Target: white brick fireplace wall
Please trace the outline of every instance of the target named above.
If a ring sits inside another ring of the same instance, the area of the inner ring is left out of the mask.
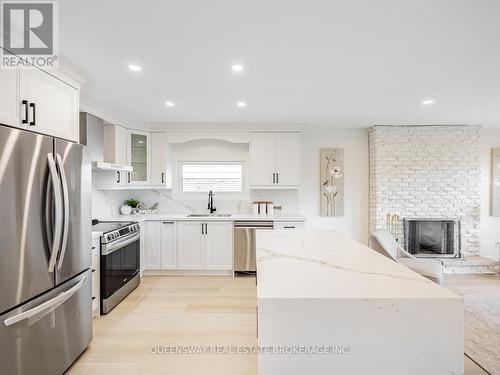
[[[459,219],[462,224],[462,250],[465,255],[478,255],[480,247],[479,239],[481,167],[480,162],[480,126],[374,126],[369,131],[370,153],[370,230],[386,227],[386,214],[397,213],[401,218],[408,217]]]

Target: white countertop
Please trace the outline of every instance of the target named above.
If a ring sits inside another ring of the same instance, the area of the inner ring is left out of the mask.
[[[318,231],[297,230],[293,231],[257,231],[257,276],[258,280],[257,291],[258,298],[303,298],[310,299],[337,298],[357,298],[361,299],[390,298],[409,299],[413,298],[436,299],[455,299],[462,300],[459,296],[438,285],[343,234],[335,231]]]
[[[284,213],[282,214],[277,214],[273,216],[261,216],[250,214],[233,214],[228,217],[213,216],[201,217],[188,217],[188,214],[148,214],[126,215],[122,215],[100,218],[99,221],[134,221],[138,222],[147,221],[173,220],[184,221],[225,221],[248,220],[255,220],[262,221],[266,220],[283,221],[305,221],[305,216],[298,214],[292,214]]]
[[[96,239],[102,236],[103,234],[103,232],[96,231],[92,231],[92,240]]]

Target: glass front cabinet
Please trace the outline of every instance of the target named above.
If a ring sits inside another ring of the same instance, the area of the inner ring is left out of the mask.
[[[127,178],[127,183],[134,185],[147,185],[150,181],[150,133],[136,130],[128,130],[127,145],[127,163],[133,167],[133,171],[128,173]]]

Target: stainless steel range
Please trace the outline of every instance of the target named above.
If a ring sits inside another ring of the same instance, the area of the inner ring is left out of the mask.
[[[103,232],[101,239],[101,289],[101,314],[108,314],[114,307],[139,285],[140,281],[140,231],[139,224],[135,222],[107,222],[103,221],[93,225],[93,230]]]

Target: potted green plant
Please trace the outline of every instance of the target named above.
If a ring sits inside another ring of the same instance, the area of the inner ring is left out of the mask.
[[[138,206],[140,202],[140,201],[137,200],[132,198],[125,201],[120,210],[122,214],[126,215],[130,215],[132,213],[137,211],[138,210]]]

